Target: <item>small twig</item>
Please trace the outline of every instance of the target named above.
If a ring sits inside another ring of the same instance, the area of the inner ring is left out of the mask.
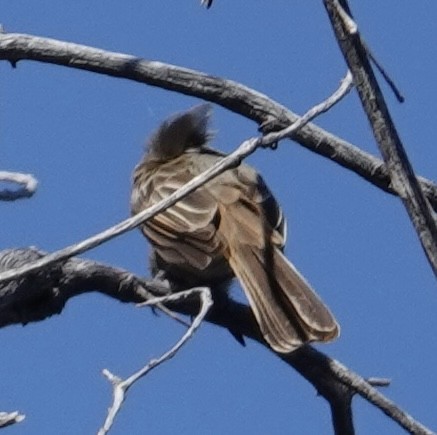
[[[16,190],[4,189],[0,190],[0,200],[5,201],[13,201],[18,199],[31,197],[35,193],[38,183],[36,179],[30,174],[25,174],[16,172],[0,171],[0,182],[9,182],[18,184],[22,187]]]
[[[346,11],[343,6],[340,2],[339,0],[333,0],[333,3],[335,6],[339,15],[343,21],[345,28],[345,29],[349,35],[356,35],[358,32],[358,26],[349,13],[349,11]]]
[[[0,273],[0,282],[15,279],[31,272],[39,270],[53,263],[61,261],[91,249],[115,237],[133,229],[154,216],[172,206],[178,201],[224,171],[239,164],[243,159],[251,154],[260,146],[265,147],[293,134],[321,113],[325,112],[343,98],[350,89],[350,79],[349,72],[342,82],[339,89],[330,97],[322,103],[309,110],[302,118],[280,132],[268,134],[267,136],[248,139],[241,144],[238,148],[205,171],[191,180],[182,187],[158,203],[127,219],[89,238],[48,255],[41,259],[19,268],[13,269]]]
[[[109,410],[104,424],[99,430],[98,435],[104,435],[110,430],[119,411],[126,397],[126,393],[132,385],[153,369],[163,363],[171,359],[179,350],[194,334],[199,327],[206,316],[212,304],[211,291],[206,287],[199,287],[151,300],[139,305],[141,306],[160,303],[173,302],[189,297],[191,297],[195,294],[199,294],[201,305],[199,312],[193,321],[190,327],[178,341],[174,346],[158,358],[151,360],[147,365],[124,380],[113,374],[108,370],[104,368],[103,373],[113,385],[113,403]]]
[[[174,312],[161,303],[159,302],[154,303],[154,302],[150,305],[155,305],[157,309],[158,309],[172,319],[186,327],[190,327],[190,323],[187,322],[179,316]],[[139,292],[144,298],[147,301],[153,300],[154,301],[156,300],[155,296],[151,293],[145,288],[141,286],[138,290],[138,294]]]
[[[24,420],[25,419],[25,415],[21,414],[17,411],[15,411],[10,413],[4,412],[0,412],[0,428],[1,428],[15,424],[20,422]]]
[[[174,312],[168,308],[161,304],[156,304],[157,308],[170,318],[174,320],[182,325],[186,327],[190,327],[190,323],[189,323],[183,319]]]
[[[319,115],[328,111],[346,95],[349,93],[353,86],[353,77],[349,70],[348,70],[345,77],[341,80],[339,88],[329,97],[327,99],[310,109],[301,117],[295,122],[288,127],[278,132],[273,132],[266,135],[261,138],[262,142],[261,143],[262,146],[267,146],[270,144],[275,143],[285,138],[290,137],[299,129],[306,125],[309,122]]]
[[[391,380],[386,378],[382,378],[370,377],[372,378],[367,378],[366,381],[369,384],[374,387],[387,387],[391,384]]]
[[[379,61],[378,61],[373,53],[364,41],[362,39],[362,43],[365,48],[368,55],[370,59],[375,66],[383,77],[389,87],[395,96],[399,103],[402,103],[406,100],[388,73]]]
[[[417,421],[410,415],[401,409],[393,402],[383,395],[367,381],[347,368],[339,362],[331,358],[330,367],[340,381],[344,382],[344,384],[355,390],[358,394],[384,412],[388,416],[409,432],[418,435],[436,435],[432,431]]]
[[[376,58],[362,37],[359,34],[361,42],[367,53],[370,59],[376,67],[381,74],[392,91],[397,99],[400,103],[404,102],[404,98],[394,82],[383,67]],[[346,30],[349,35],[354,35],[358,34],[358,26],[349,13],[343,7],[338,0],[334,0],[334,4],[336,7],[339,15],[343,21]]]

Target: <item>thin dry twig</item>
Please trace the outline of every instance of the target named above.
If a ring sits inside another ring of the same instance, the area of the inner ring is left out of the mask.
[[[423,425],[406,412],[401,409],[393,402],[387,398],[382,394],[368,382],[364,379],[347,368],[339,362],[331,358],[330,365],[332,370],[340,380],[353,389],[362,397],[374,405],[390,417],[402,427],[409,432],[416,435],[435,435],[434,432]]]
[[[391,383],[391,379],[386,378],[382,378],[370,377],[365,380],[367,383],[374,387],[388,387]]]
[[[126,398],[126,395],[130,387],[153,369],[174,357],[181,348],[194,334],[201,325],[213,303],[210,290],[206,287],[197,287],[192,289],[153,299],[138,305],[140,306],[161,304],[171,302],[175,302],[179,300],[188,298],[198,294],[201,302],[199,313],[195,317],[191,325],[174,346],[158,358],[152,360],[142,368],[124,380],[113,374],[108,370],[104,368],[103,373],[113,385],[113,401],[112,405],[109,409],[104,425],[99,430],[98,435],[103,435],[109,432],[114,422],[114,420]]]
[[[190,328],[190,324],[180,317],[174,312],[164,305],[158,301],[152,305],[154,305],[154,306],[170,318],[183,325]],[[139,287],[137,292],[143,295],[145,301],[153,300],[155,299],[154,295],[147,290],[147,289],[142,286]],[[164,284],[162,281],[161,285]]]
[[[339,0],[332,0],[333,5],[335,5],[337,12],[341,18],[344,24],[346,30],[349,35],[354,35],[358,33],[358,26],[349,13],[349,11],[346,11],[343,6],[340,2]]]
[[[348,69],[345,77],[341,80],[339,88],[329,97],[322,102],[314,106],[310,109],[301,117],[288,127],[278,132],[269,133],[261,138],[261,146],[267,146],[273,144],[285,138],[290,137],[312,120],[321,114],[326,112],[331,108],[345,96],[349,93],[353,86],[353,80],[352,75]]]
[[[182,187],[160,202],[125,220],[89,238],[48,255],[36,261],[15,269],[11,269],[0,273],[0,282],[15,279],[31,272],[37,271],[54,263],[64,260],[93,248],[115,237],[133,229],[147,220],[170,207],[178,201],[208,181],[232,167],[239,164],[243,159],[251,154],[260,146],[265,147],[293,134],[317,116],[327,111],[343,98],[351,90],[351,78],[349,72],[336,91],[322,103],[310,109],[299,121],[279,132],[269,134],[263,137],[253,138],[244,141],[238,148],[205,171],[191,180]]]
[[[361,37],[361,42],[369,58],[373,63],[381,74],[399,102],[401,103],[405,100],[403,96],[392,79],[384,68],[374,55],[363,39]],[[356,35],[358,32],[358,26],[351,16],[348,14],[338,0],[334,0],[334,4],[336,7],[340,17],[343,21],[345,28],[349,35]]]
[[[25,419],[25,415],[21,414],[17,411],[16,411],[8,413],[9,412],[0,412],[0,428],[6,427],[20,422],[24,420]]]
[[[18,199],[31,197],[35,193],[38,183],[36,179],[30,174],[26,174],[15,172],[4,171],[0,171],[0,182],[8,182],[18,184],[22,187],[18,189],[13,190],[9,189],[0,189],[0,201],[13,201]]]

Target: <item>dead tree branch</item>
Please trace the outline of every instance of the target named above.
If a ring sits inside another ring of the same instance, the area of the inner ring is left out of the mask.
[[[24,420],[25,416],[16,411],[8,413],[6,412],[0,412],[0,428],[3,428],[20,422]]]
[[[99,430],[98,435],[104,435],[109,432],[114,422],[116,416],[120,410],[129,389],[138,381],[155,368],[174,357],[177,353],[188,341],[192,337],[203,321],[212,305],[213,304],[210,289],[203,287],[200,287],[152,299],[140,304],[140,306],[150,305],[149,306],[177,301],[198,296],[200,300],[200,309],[188,329],[177,342],[174,346],[158,358],[153,359],[142,368],[124,380],[113,374],[108,370],[104,368],[103,373],[113,385],[113,402],[109,410],[103,426]]]
[[[16,172],[0,171],[0,182],[6,182],[10,183],[19,184],[21,187],[17,189],[13,190],[5,188],[0,190],[0,201],[13,201],[18,199],[31,197],[35,193],[38,183],[36,179],[30,174],[24,174]]]
[[[276,131],[285,128],[298,120],[299,116],[277,102],[258,92],[234,81],[211,76],[200,72],[155,61],[149,61],[133,56],[96,49],[91,47],[23,34],[0,33],[0,60],[6,60],[15,66],[19,60],[30,60],[60,65],[126,79],[200,98],[217,104],[256,122],[260,125],[267,125],[270,131]],[[352,171],[377,187],[391,194],[398,194],[391,184],[389,173],[383,161],[370,154],[313,124],[309,124],[293,135],[292,139],[308,149],[327,158]],[[419,177],[424,192],[433,207],[437,212],[437,185],[427,179]]]
[[[366,49],[362,42],[358,28],[353,21],[347,0],[323,0],[339,45],[345,59],[353,75],[357,90],[374,135],[389,172],[392,185],[403,202],[413,224],[432,269],[437,278],[437,222],[417,179],[391,117],[380,88],[372,69]]]
[[[0,284],[0,327],[15,324],[24,324],[44,319],[55,314],[59,314],[69,299],[77,295],[92,291],[97,291],[123,302],[140,303],[150,297],[150,293],[157,297],[166,295],[168,289],[165,284],[154,281],[144,281],[124,270],[111,267],[92,261],[76,258],[71,258],[62,263],[56,263],[40,271],[32,273],[21,279]],[[297,371],[314,386],[318,393],[326,399],[331,407],[336,434],[346,435],[354,433],[353,429],[351,400],[356,393],[376,406],[402,427],[415,434],[432,435],[432,431],[422,425],[386,398],[361,377],[334,360],[310,346],[305,346],[289,355],[275,354]],[[274,353],[264,341],[250,308],[230,299],[224,311],[213,306],[206,317],[206,321],[234,331],[265,346],[267,350]],[[32,249],[0,250],[0,271],[21,266],[44,256],[42,252]],[[194,316],[199,313],[199,298],[190,298],[168,304],[169,308],[182,314]]]

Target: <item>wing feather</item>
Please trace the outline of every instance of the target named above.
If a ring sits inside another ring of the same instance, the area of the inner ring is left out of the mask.
[[[222,242],[217,235],[217,226],[220,220],[217,205],[209,190],[204,187],[200,188],[163,212],[155,216],[144,224],[142,228],[143,233],[149,238],[160,256],[167,262],[181,265],[188,263],[193,267],[202,270],[206,269],[211,263],[213,259],[222,248]],[[132,210],[137,212],[157,203],[168,196],[191,180],[197,174],[193,172],[193,165],[189,164],[193,156],[185,153],[180,158],[162,165],[153,171],[141,171],[147,174],[147,180],[140,180],[134,181],[134,191],[132,195]]]

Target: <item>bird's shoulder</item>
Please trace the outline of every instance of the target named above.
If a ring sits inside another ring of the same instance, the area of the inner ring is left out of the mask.
[[[214,199],[218,205],[218,213],[224,218],[234,219],[237,215],[241,224],[250,223],[254,228],[261,224],[270,227],[272,242],[279,247],[284,247],[286,236],[286,221],[280,206],[272,192],[256,169],[249,165],[243,163],[226,171],[206,184],[204,188]],[[202,154],[201,173],[225,155],[211,149],[209,153]],[[199,170],[198,157],[191,157],[196,161],[195,170]]]
[[[286,224],[282,211],[273,194],[259,173],[252,166],[242,163],[236,167],[227,170],[187,196],[182,203],[177,203],[168,214],[176,212],[180,207],[184,207],[194,213],[208,215],[210,219],[213,215],[231,218],[238,215],[248,221],[253,221],[257,226],[259,222],[268,223],[271,229],[276,233],[277,245],[282,245],[285,241]],[[204,172],[226,155],[211,148],[204,147],[189,150],[178,157],[158,165],[150,165],[141,171],[148,180],[139,184],[140,188],[134,196],[141,197],[141,208],[158,202],[171,194],[196,176]]]

